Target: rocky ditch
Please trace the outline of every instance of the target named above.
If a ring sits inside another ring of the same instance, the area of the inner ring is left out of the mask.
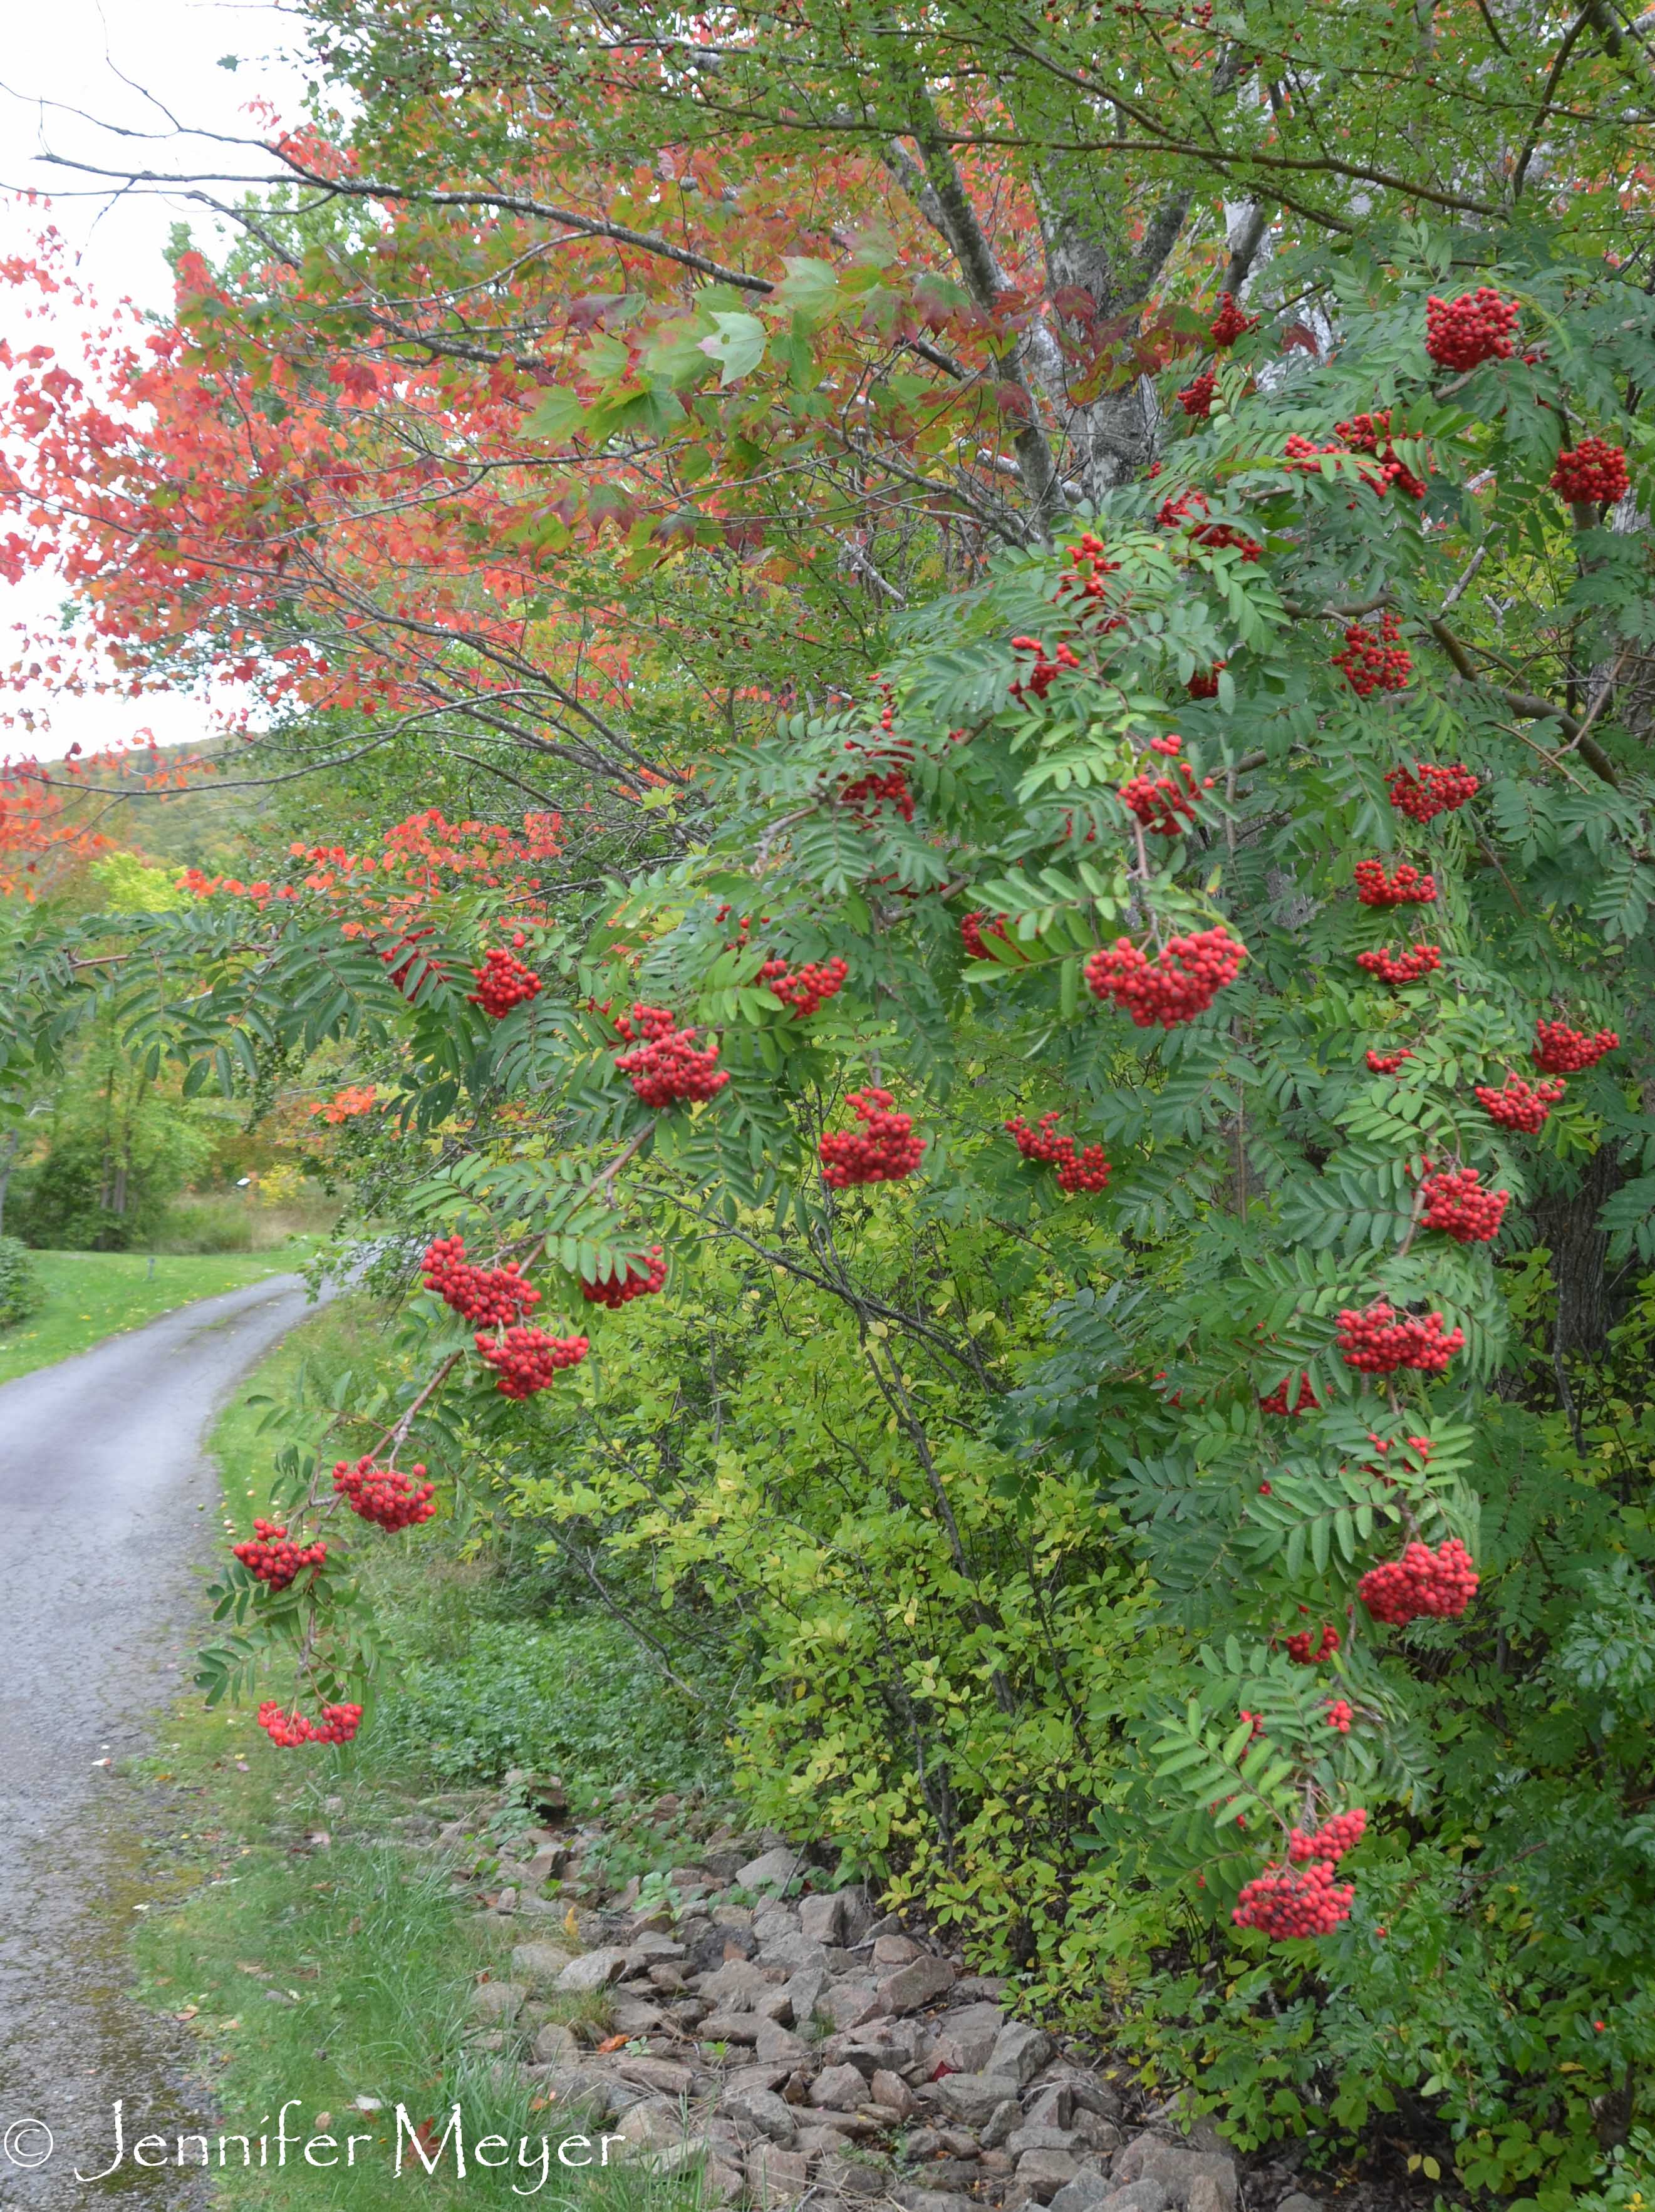
[[[863,1888],[827,1888],[828,1875],[778,1835],[701,1834],[687,1863],[612,1886],[602,1826],[569,1822],[555,1779],[528,1788],[531,1821],[502,1835],[498,1804],[447,1823],[433,1840],[452,1856],[457,1894],[475,1905],[501,1948],[502,1965],[475,1988],[473,2043],[532,2089],[545,2111],[577,2112],[624,2141],[626,2155],[664,2175],[697,2172],[703,2202],[771,2211],[809,2202],[812,2212],[855,2212],[882,2203],[910,2212],[1322,2212],[1281,2165],[1247,2176],[1209,2129],[1180,2132],[1174,2106],[1147,2112],[1133,2089],[1076,2047],[1013,2013],[1007,1983],[976,1973],[940,1935],[883,1911]],[[688,1808],[668,1797],[650,1809],[660,1831],[682,1834]],[[512,1778],[520,1809],[526,1778]]]

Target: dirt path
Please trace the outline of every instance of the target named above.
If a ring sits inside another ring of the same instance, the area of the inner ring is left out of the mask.
[[[176,2165],[145,2175],[127,2166],[100,2186],[75,2181],[109,2164],[113,2100],[125,2099],[128,2136],[192,2124],[163,2026],[120,1995],[127,1972],[122,1944],[94,1910],[113,1867],[111,1762],[145,1748],[156,1706],[180,1686],[200,1622],[191,1566],[207,1559],[217,1533],[216,1480],[204,1447],[213,1415],[229,1389],[305,1312],[305,1291],[296,1277],[278,1276],[176,1311],[143,1329],[0,1387],[0,2207],[6,2212],[49,2212],[112,2197],[174,2212],[195,2200]],[[43,2166],[44,2134],[18,2127],[26,2118],[46,2123],[56,2146]]]

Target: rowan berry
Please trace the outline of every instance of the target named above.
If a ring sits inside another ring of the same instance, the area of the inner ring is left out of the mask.
[[[1376,631],[1360,621],[1354,622],[1344,630],[1345,651],[1332,657],[1331,665],[1342,670],[1349,686],[1360,696],[1366,697],[1377,691],[1399,691],[1406,689],[1412,678],[1411,655],[1400,641],[1400,626],[1394,614],[1385,611]]]
[[[1220,690],[1219,678],[1228,665],[1225,660],[1219,660],[1207,672],[1197,672],[1188,679],[1185,689],[1192,700],[1216,697]]]
[[[1100,1146],[1092,1144],[1079,1151],[1073,1137],[1056,1134],[1056,1109],[1044,1115],[1037,1127],[1032,1128],[1019,1116],[1007,1121],[1004,1126],[1013,1137],[1023,1157],[1036,1163],[1056,1164],[1057,1185],[1067,1193],[1101,1191],[1108,1187],[1111,1169]]]
[[[1394,486],[1408,497],[1423,501],[1428,487],[1396,456],[1392,438],[1390,410],[1359,414],[1336,425],[1337,432],[1352,453],[1373,458],[1377,469],[1362,471],[1363,477],[1381,495]]]
[[[1492,1121],[1501,1127],[1529,1133],[1536,1133],[1548,1119],[1552,1106],[1564,1095],[1567,1085],[1562,1076],[1532,1085],[1516,1075],[1509,1075],[1501,1090],[1481,1085],[1474,1086],[1475,1095]]]
[[[615,1025],[628,1042],[641,1034],[642,1039],[630,1052],[616,1056],[615,1067],[628,1076],[636,1096],[644,1105],[661,1110],[683,1101],[703,1101],[712,1099],[730,1081],[727,1073],[715,1067],[720,1047],[715,1042],[697,1048],[694,1027],[678,1030],[671,1010],[635,1003],[630,1019],[623,1018]]]
[[[482,1362],[496,1370],[499,1394],[515,1400],[523,1400],[549,1387],[557,1372],[579,1364],[587,1354],[590,1340],[583,1335],[565,1339],[552,1336],[538,1328],[511,1327],[496,1339],[478,1332],[474,1342]]]
[[[543,988],[541,978],[512,952],[498,947],[484,950],[483,966],[472,970],[478,988],[466,996],[471,1003],[477,1004],[490,1018],[501,1019],[516,1006],[533,1000]]]
[[[989,957],[983,940],[985,935],[994,936],[1006,942],[1007,917],[1002,915],[990,919],[985,910],[975,910],[963,917],[959,925],[961,940],[968,956],[981,960]]]
[[[1322,1858],[1296,1871],[1281,1863],[1273,1863],[1244,1887],[1231,1917],[1236,1926],[1256,1928],[1275,1942],[1326,1935],[1349,1917],[1354,1885],[1336,1886],[1333,1862]]]
[[[1321,1402],[1314,1392],[1307,1372],[1300,1371],[1296,1398],[1290,1408],[1288,1401],[1289,1377],[1284,1377],[1273,1393],[1258,1400],[1261,1410],[1278,1416],[1296,1418],[1307,1411],[1318,1410]]]
[[[1394,955],[1390,946],[1357,954],[1355,963],[1378,981],[1395,988],[1404,988],[1419,981],[1442,966],[1442,953],[1440,946],[1427,942],[1417,942],[1402,953]]]
[[[1590,1068],[1608,1052],[1617,1048],[1622,1042],[1618,1032],[1602,1029],[1591,1037],[1563,1023],[1536,1019],[1536,1040],[1531,1056],[1536,1066],[1547,1073],[1566,1074]]]
[[[1157,834],[1171,837],[1181,835],[1185,823],[1194,819],[1200,791],[1213,787],[1213,778],[1197,779],[1187,761],[1178,760],[1174,764],[1175,775],[1155,777],[1141,772],[1118,788],[1117,796],[1144,827]]]
[[[1411,1051],[1406,1048],[1399,1048],[1392,1052],[1380,1053],[1371,1048],[1366,1052],[1366,1062],[1370,1072],[1376,1074],[1394,1074],[1403,1062],[1414,1056]]]
[[[864,823],[878,817],[889,804],[906,823],[913,821],[915,800],[904,772],[899,767],[882,774],[873,769],[859,777],[842,781],[837,795],[840,803],[849,807]]]
[[[258,1709],[257,1723],[279,1747],[297,1747],[310,1742],[346,1743],[353,1740],[360,1728],[363,1710],[360,1705],[345,1703],[324,1705],[320,1722],[311,1720],[295,1709],[288,1711],[274,1700],[266,1700]]]
[[[904,1179],[918,1166],[928,1141],[912,1134],[912,1116],[895,1111],[892,1093],[871,1085],[866,1091],[849,1094],[846,1102],[864,1126],[857,1132],[824,1133],[818,1148],[824,1183],[835,1189]]]
[[[1208,931],[1170,939],[1153,963],[1125,936],[1090,955],[1083,969],[1087,988],[1095,998],[1111,1000],[1141,1029],[1159,1024],[1167,1029],[1191,1021],[1210,1006],[1218,991],[1233,982],[1247,955],[1245,948],[1220,924]]]
[[[1625,495],[1631,485],[1623,448],[1590,435],[1576,447],[1561,452],[1549,483],[1570,504],[1615,503]]]
[[[1457,810],[1471,798],[1480,787],[1480,780],[1462,765],[1445,766],[1415,762],[1414,770],[1400,767],[1386,773],[1391,805],[1421,824],[1427,822],[1442,811]]]
[[[1234,548],[1241,550],[1244,564],[1257,562],[1263,556],[1263,543],[1230,524],[1199,521],[1198,518],[1209,513],[1208,501],[1200,490],[1190,489],[1180,495],[1169,495],[1154,517],[1156,527],[1168,530],[1183,525],[1192,543],[1214,550]]]
[[[636,1297],[656,1294],[665,1286],[667,1270],[661,1246],[654,1245],[648,1255],[637,1255],[626,1261],[619,1273],[600,1281],[582,1280],[582,1296],[587,1302],[599,1304],[615,1311]]]
[[[1450,1538],[1433,1553],[1421,1542],[1409,1542],[1399,1560],[1385,1562],[1366,1572],[1359,1582],[1357,1594],[1375,1620],[1402,1626],[1415,1618],[1457,1619],[1463,1616],[1479,1586],[1479,1577],[1467,1550],[1459,1540]]]
[[[1327,1705],[1326,1717],[1328,1724],[1338,1733],[1349,1734],[1353,1717],[1353,1709],[1348,1701],[1342,1699],[1329,1699]]]
[[[1215,374],[1211,370],[1200,373],[1189,385],[1177,392],[1177,399],[1185,415],[1195,419],[1205,419],[1210,416],[1215,392]]]
[[[319,1540],[303,1547],[289,1538],[286,1525],[255,1517],[253,1539],[231,1546],[233,1556],[255,1577],[274,1591],[286,1589],[306,1568],[319,1570],[326,1561],[327,1545]]]
[[[786,962],[776,957],[763,963],[758,977],[784,1006],[790,1007],[795,1018],[806,1018],[813,1014],[823,1002],[838,993],[849,974],[849,964],[842,956],[833,955],[824,963],[806,963],[792,971]]]
[[[521,1279],[516,1261],[500,1267],[482,1267],[467,1261],[462,1237],[437,1238],[427,1249],[423,1261],[423,1286],[439,1294],[453,1310],[475,1325],[503,1325],[516,1321],[522,1313],[540,1301],[541,1293]]]
[[[1053,654],[1049,655],[1042,641],[1031,635],[1013,636],[1010,641],[1014,651],[1032,657],[1032,666],[1015,679],[1009,688],[1009,697],[1020,701],[1027,695],[1044,700],[1060,674],[1081,665],[1078,657],[1068,644],[1060,642]]]
[[[1224,349],[1234,344],[1241,337],[1258,327],[1261,318],[1257,316],[1247,317],[1242,312],[1231,292],[1226,290],[1220,294],[1218,314],[1208,330],[1210,341],[1216,349]]]
[[[1434,295],[1427,296],[1426,349],[1431,358],[1443,367],[1459,372],[1468,371],[1493,358],[1509,358],[1516,349],[1511,335],[1519,319],[1519,303],[1504,299],[1494,287],[1484,285],[1448,303]]]
[[[1059,578],[1055,592],[1059,599],[1082,598],[1099,604],[1110,595],[1106,578],[1118,572],[1120,565],[1107,559],[1104,541],[1089,531],[1066,554],[1071,570]],[[1013,641],[1026,646],[1031,641]]]
[[[1294,1826],[1289,1838],[1289,1856],[1296,1864],[1319,1858],[1336,1864],[1360,1842],[1366,1829],[1366,1814],[1364,1808],[1354,1808],[1329,1818],[1318,1830],[1309,1833]]]
[[[1382,859],[1363,859],[1355,864],[1354,878],[1360,903],[1372,907],[1390,908],[1412,903],[1424,904],[1436,902],[1439,892],[1433,875],[1422,873],[1409,862],[1399,862],[1393,874],[1388,875]]]
[[[1430,1376],[1445,1373],[1453,1355],[1464,1346],[1464,1334],[1458,1326],[1445,1335],[1442,1314],[1436,1310],[1423,1316],[1396,1312],[1388,1302],[1380,1298],[1364,1310],[1342,1310],[1337,1316],[1336,1340],[1344,1364],[1360,1371],[1384,1376],[1409,1368]]]
[[[434,1483],[417,1480],[425,1475],[425,1466],[417,1463],[410,1475],[391,1468],[378,1468],[368,1455],[354,1463],[341,1460],[333,1468],[333,1487],[358,1516],[393,1533],[432,1519],[436,1512]]]
[[[1511,1195],[1507,1190],[1485,1191],[1481,1185],[1479,1171],[1472,1168],[1427,1173],[1419,1187],[1426,1202],[1421,1224],[1427,1230],[1441,1231],[1463,1244],[1490,1241],[1498,1234]]]
[[[1287,1657],[1296,1665],[1314,1666],[1340,1650],[1342,1640],[1338,1632],[1329,1624],[1321,1628],[1319,1641],[1313,1644],[1310,1631],[1302,1631],[1289,1634],[1285,1639],[1284,1646]]]

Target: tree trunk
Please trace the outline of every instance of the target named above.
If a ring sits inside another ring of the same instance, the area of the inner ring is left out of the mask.
[[[21,1132],[14,1127],[0,1143],[0,1234],[4,1234],[4,1215],[10,1177],[21,1144]]]
[[[1623,1314],[1632,1268],[1630,1261],[1611,1270],[1607,1266],[1608,1234],[1598,1223],[1601,1208],[1627,1180],[1623,1165],[1615,1147],[1605,1145],[1592,1156],[1570,1188],[1542,1192],[1530,1208],[1535,1241],[1549,1248],[1557,1303],[1553,1356],[1559,1358],[1579,1355],[1598,1358],[1607,1350],[1609,1331]]]

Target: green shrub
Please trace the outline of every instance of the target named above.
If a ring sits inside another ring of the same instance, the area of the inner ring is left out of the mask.
[[[45,1300],[45,1291],[37,1276],[29,1252],[19,1238],[0,1235],[0,1328],[13,1326],[38,1310]]]

